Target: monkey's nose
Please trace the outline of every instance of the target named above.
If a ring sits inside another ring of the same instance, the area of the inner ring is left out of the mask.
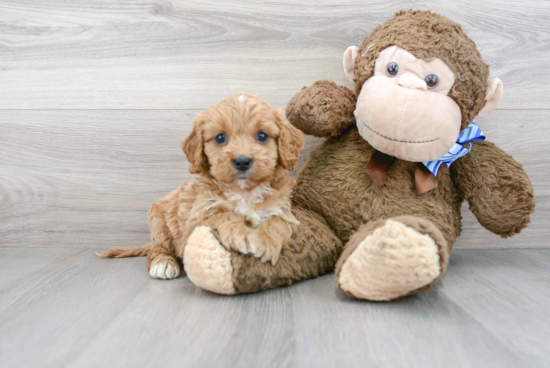
[[[427,90],[427,85],[425,81],[417,77],[407,74],[403,74],[405,75],[400,76],[398,81],[398,85],[402,86],[402,87],[414,89]]]
[[[233,160],[233,166],[238,170],[243,172],[248,170],[252,165],[253,160],[251,158],[244,156],[240,156]]]

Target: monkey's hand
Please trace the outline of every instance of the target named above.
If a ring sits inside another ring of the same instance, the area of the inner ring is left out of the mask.
[[[535,204],[533,188],[530,179],[521,165],[505,152],[489,142],[479,142],[473,144],[472,151],[458,160],[451,166],[454,182],[470,204],[470,208],[482,226],[491,231],[505,238],[518,233],[530,223],[530,215],[534,210]]]
[[[332,82],[324,80],[315,82],[311,87],[305,87],[292,98],[287,106],[286,113],[287,117],[291,124],[306,134],[319,137],[336,136],[338,135],[351,124],[355,122],[354,113],[357,98],[354,92],[347,87],[339,86]]]

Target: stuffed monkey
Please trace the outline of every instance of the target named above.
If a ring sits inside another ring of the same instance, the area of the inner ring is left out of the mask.
[[[282,249],[279,261],[274,265],[262,262],[253,256],[230,252],[220,245],[207,227],[198,228],[189,239],[183,263],[196,265],[189,277],[203,288],[223,294],[245,293],[278,287],[335,270],[338,289],[349,295],[365,300],[391,300],[427,289],[443,275],[449,263],[449,252],[461,230],[461,204],[466,199],[481,225],[504,238],[517,234],[528,224],[535,205],[532,185],[522,166],[509,155],[485,139],[482,130],[473,121],[474,117],[486,115],[498,105],[503,93],[503,85],[499,79],[489,79],[489,67],[483,61],[474,42],[466,36],[459,25],[442,16],[426,11],[402,11],[376,28],[359,47],[352,46],[344,52],[344,73],[355,85],[355,92],[327,81],[319,81],[297,93],[287,105],[287,119],[306,134],[327,138],[312,154],[299,174],[293,196],[293,212],[300,222],[298,235],[290,245]]]

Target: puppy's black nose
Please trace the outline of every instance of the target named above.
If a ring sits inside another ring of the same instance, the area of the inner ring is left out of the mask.
[[[244,156],[240,156],[235,159],[234,158],[233,164],[236,169],[244,172],[248,170],[252,165],[252,159],[248,157]]]

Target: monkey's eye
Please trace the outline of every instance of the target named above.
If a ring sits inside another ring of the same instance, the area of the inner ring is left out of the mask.
[[[433,88],[437,86],[438,84],[438,78],[436,75],[432,74],[425,77],[425,81],[428,87],[429,88]]]
[[[257,135],[257,140],[262,143],[264,143],[268,141],[269,137],[265,132],[259,132]]]
[[[394,62],[392,62],[388,64],[387,69],[387,74],[391,77],[395,76],[398,74],[399,70],[399,65]]]
[[[216,144],[221,145],[225,144],[227,140],[227,138],[225,134],[223,133],[219,133],[215,138],[215,140]]]

